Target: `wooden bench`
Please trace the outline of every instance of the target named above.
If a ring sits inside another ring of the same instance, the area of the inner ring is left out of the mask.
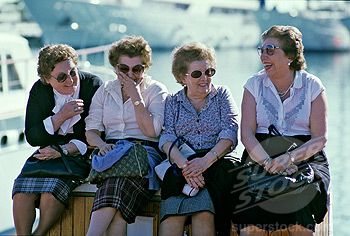
[[[83,184],[74,190],[69,202],[69,206],[56,224],[52,227],[47,236],[81,236],[86,235],[90,221],[90,215],[97,186],[89,184]],[[139,215],[146,217],[151,217],[153,226],[152,227],[152,236],[157,236],[159,227],[160,198],[160,194],[155,194],[149,203],[144,207]],[[332,236],[332,229],[331,212],[329,212],[325,218],[324,222],[316,227],[316,236]],[[289,235],[287,231],[280,231],[267,234],[265,236],[287,236]],[[232,227],[231,236],[238,236],[235,229],[234,224]],[[191,231],[190,226],[185,228],[187,235],[191,235]]]

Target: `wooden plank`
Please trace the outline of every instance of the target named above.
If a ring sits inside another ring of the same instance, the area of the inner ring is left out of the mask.
[[[93,205],[94,197],[85,197],[85,212],[84,217],[85,217],[84,221],[85,227],[85,231],[84,235],[88,234],[87,233],[90,222],[90,220],[91,210]]]
[[[73,226],[72,224],[73,231],[73,235],[84,235],[85,233],[85,225],[84,221],[85,209],[85,202],[84,197],[73,197],[74,202],[73,211],[74,211],[73,218]]]
[[[49,236],[61,236],[61,227],[62,215],[56,224],[51,228],[47,234]]]
[[[72,226],[73,224],[74,206],[74,198],[70,198],[69,201],[68,210],[67,208],[62,216],[61,225],[61,235],[64,236],[73,236],[73,230]]]

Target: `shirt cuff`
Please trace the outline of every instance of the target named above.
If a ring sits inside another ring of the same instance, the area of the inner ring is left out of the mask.
[[[228,139],[232,141],[233,143],[233,147],[234,149],[237,145],[238,141],[237,136],[237,132],[235,132],[231,130],[223,130],[219,133],[218,140],[223,139]]]
[[[73,143],[77,148],[82,156],[83,155],[87,152],[87,145],[81,141],[76,139],[72,139],[69,143]]]
[[[47,117],[44,121],[43,119],[43,122],[44,126],[46,131],[51,135],[55,134],[54,133],[54,129],[52,121],[52,116]]]
[[[159,140],[159,149],[163,151],[164,153],[163,146],[164,144],[168,142],[172,142],[171,143],[175,141],[178,138],[174,135],[170,134],[162,134]]]

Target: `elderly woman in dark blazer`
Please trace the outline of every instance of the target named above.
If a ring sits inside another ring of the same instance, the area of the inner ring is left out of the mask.
[[[81,71],[77,68],[78,56],[75,50],[67,45],[60,44],[43,47],[40,51],[37,70],[40,78],[32,87],[27,104],[25,120],[25,134],[29,145],[41,147],[33,157],[42,160],[47,160],[61,157],[61,153],[50,146],[59,144],[64,154],[71,155],[86,155],[87,151],[85,136],[85,121],[93,95],[102,83],[100,79],[94,75]],[[72,191],[80,182],[70,177],[60,178],[24,177],[22,173],[15,179],[13,190],[13,216],[17,235],[45,235],[53,224],[57,221],[67,205],[69,196]],[[35,208],[39,208],[40,212],[39,224],[33,233],[32,229],[36,213]]]

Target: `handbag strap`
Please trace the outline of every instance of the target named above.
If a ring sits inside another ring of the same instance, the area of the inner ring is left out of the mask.
[[[62,148],[58,145],[50,145],[50,147],[54,149],[60,153],[61,154],[61,158],[63,163],[65,167],[71,175],[72,173],[73,175],[73,172],[68,163],[66,159],[66,155],[63,152]]]

